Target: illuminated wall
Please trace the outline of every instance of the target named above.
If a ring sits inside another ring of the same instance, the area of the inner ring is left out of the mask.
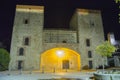
[[[10,56],[11,58],[9,69],[13,70],[17,70],[21,68],[24,70],[32,70],[30,69],[37,70],[41,70],[45,69],[48,70],[52,69],[60,70],[65,68],[64,64],[69,65],[68,69],[79,70],[83,69],[84,66],[87,66],[91,68],[96,68],[97,66],[102,64],[100,55],[96,54],[95,51],[96,46],[100,44],[104,41],[104,36],[103,27],[102,23],[101,12],[97,10],[80,9],[76,9],[76,11],[72,17],[70,23],[70,28],[69,30],[59,29],[44,29],[43,25],[44,21],[44,7],[42,6],[19,5],[18,6],[17,4],[16,9],[13,30],[11,44]],[[61,49],[60,48],[64,51],[64,56],[60,57],[59,57],[55,54],[57,49]]]
[[[102,65],[101,58],[101,56],[97,54],[96,54],[95,50],[96,46],[97,46],[103,42],[104,40],[104,33],[102,20],[101,11],[97,10],[81,9],[76,9],[76,11],[72,17],[71,22],[70,20],[70,25],[71,29],[79,31],[78,32],[78,44],[79,42],[78,46],[81,56],[81,63],[83,67],[85,66],[89,66],[91,63],[92,61],[92,67],[95,68],[99,66],[100,65]],[[91,52],[92,56],[93,57],[89,57],[89,52]],[[89,39],[89,45],[88,47],[87,43]],[[107,63],[107,60],[106,61]]]
[[[10,64],[9,66],[11,70],[18,70],[19,66],[23,68],[23,70],[28,70],[34,68],[36,70],[40,69],[39,68],[40,61],[39,57],[41,52],[42,52],[42,38],[41,38],[43,34],[42,35],[43,29],[44,13],[44,7],[42,6],[35,6],[31,5],[33,6],[27,5],[16,5],[16,9],[14,22],[12,36],[11,44],[10,55],[11,59]],[[27,46],[25,43],[25,39],[27,38],[29,39],[28,44]],[[23,55],[20,55],[20,52],[23,52]],[[21,47],[23,50],[24,51],[20,51]]]
[[[67,30],[44,30],[43,34],[44,32],[43,37],[44,44],[45,43],[77,43],[77,31]]]
[[[45,72],[47,70],[55,70],[53,69],[58,70],[63,70],[64,68],[65,67],[70,70],[80,70],[80,65],[81,67],[80,63],[81,65],[80,60],[80,54],[72,50],[65,48],[55,48],[48,50],[41,54],[41,64],[40,65],[42,70],[44,67]],[[66,65],[64,66],[63,62],[65,61],[68,61],[68,65]]]

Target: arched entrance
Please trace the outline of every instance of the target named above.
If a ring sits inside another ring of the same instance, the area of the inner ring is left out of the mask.
[[[43,70],[46,71],[56,71],[71,70],[80,70],[81,64],[80,59],[80,55],[76,52],[70,49],[66,48],[54,48],[49,50],[48,50],[41,54],[41,60],[40,67],[43,72]]]

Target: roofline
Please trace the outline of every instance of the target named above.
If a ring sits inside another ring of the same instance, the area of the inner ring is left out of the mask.
[[[37,13],[35,12],[40,13],[44,13],[44,6],[40,6],[30,5],[16,5],[16,11],[25,12],[34,12]]]
[[[16,9],[43,9],[44,11],[44,6],[40,6],[30,5],[16,5]]]
[[[101,13],[101,11],[100,10],[88,9],[81,9],[77,8],[76,10],[77,12],[81,12],[94,13]]]

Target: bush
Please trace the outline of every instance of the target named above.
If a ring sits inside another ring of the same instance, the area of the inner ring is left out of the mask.
[[[3,71],[8,69],[8,67],[10,59],[8,51],[2,48],[0,48],[0,71]]]

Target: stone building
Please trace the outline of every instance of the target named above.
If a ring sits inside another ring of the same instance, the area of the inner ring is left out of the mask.
[[[115,40],[115,37],[113,32],[109,32],[108,35],[108,41],[118,49],[113,53],[112,57],[108,57],[108,65],[112,67],[120,67],[120,54],[119,56],[120,52],[120,42],[117,40]]]
[[[78,9],[77,8],[71,19],[69,29],[45,29],[43,25],[44,21],[44,7],[42,6],[21,5],[17,5],[16,8],[13,30],[11,44],[11,49],[10,53],[11,59],[9,67],[9,69],[13,70],[17,70],[22,68],[24,70],[32,70],[30,69],[37,70],[48,71],[67,70],[81,70],[86,66],[87,66],[92,69],[96,68],[97,66],[102,64],[100,55],[96,54],[95,51],[96,46],[100,44],[104,41],[104,35],[102,22],[101,13],[99,10]]]

